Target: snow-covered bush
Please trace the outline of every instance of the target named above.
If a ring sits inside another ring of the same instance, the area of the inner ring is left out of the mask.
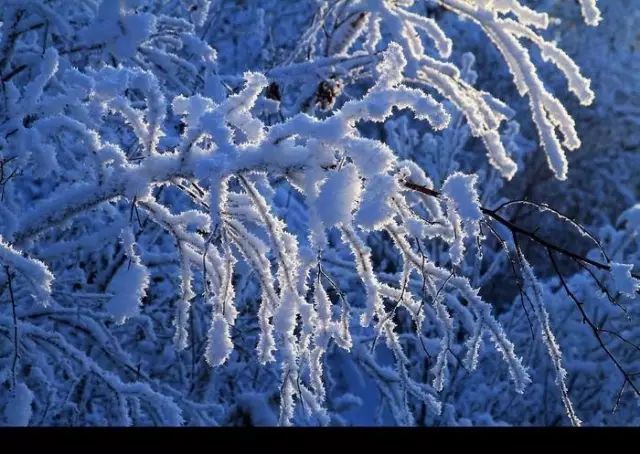
[[[350,412],[364,401],[343,385],[359,373],[374,383],[382,397],[378,421],[412,425],[442,414],[446,423],[458,423],[445,400],[459,363],[473,376],[489,340],[492,372],[506,371],[515,393],[526,393],[539,372],[524,363],[522,348],[544,348],[549,356],[556,394],[569,422],[579,426],[582,416],[573,402],[562,342],[571,333],[555,336],[556,304],[523,254],[519,241],[532,240],[553,255],[562,255],[610,276],[614,288],[633,298],[639,282],[626,258],[584,257],[509,220],[504,213],[519,201],[504,202],[498,192],[523,166],[525,154],[543,153],[555,179],[569,178],[566,152],[581,147],[573,118],[543,82],[530,50],[555,66],[580,104],[591,105],[596,94],[571,58],[537,31],[550,27],[549,17],[514,0],[414,2],[407,0],[293,2],[286,15],[277,0],[253,7],[218,1],[87,0],[82,2],[3,0],[0,51],[2,90],[0,117],[0,294],[5,302],[0,313],[0,400],[7,424],[82,425],[350,424]],[[527,100],[541,150],[520,135],[515,111],[494,95],[477,87],[473,55],[465,52],[457,66],[452,55],[457,42],[448,37],[434,18],[424,14],[424,7],[447,11],[483,33],[485,43],[496,47],[511,75],[516,93]],[[530,303],[539,332],[529,344],[514,343],[496,311],[507,303],[487,300],[481,292],[492,279],[510,279],[511,267],[519,277],[513,287]],[[594,0],[580,0],[584,20],[595,27],[601,19]],[[237,45],[242,30],[251,30],[250,46]],[[587,238],[591,235],[570,219],[562,218]]]

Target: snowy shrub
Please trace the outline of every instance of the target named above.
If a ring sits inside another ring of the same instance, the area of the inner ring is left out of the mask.
[[[563,353],[563,342],[580,349],[554,318],[568,300],[583,314],[583,301],[568,288],[555,256],[574,261],[589,272],[607,275],[605,287],[632,300],[640,284],[630,257],[586,256],[519,223],[505,213],[523,203],[557,216],[582,239],[601,243],[580,225],[544,204],[502,198],[499,192],[525,164],[525,156],[540,152],[557,180],[571,178],[566,153],[582,146],[572,115],[544,83],[535,55],[554,66],[581,107],[590,105],[597,95],[572,59],[541,32],[552,26],[548,15],[515,0],[345,1],[259,2],[251,7],[223,1],[86,0],[82,2],[1,0],[0,77],[2,81],[0,120],[0,297],[0,399],[6,425],[319,425],[350,424],[350,413],[367,401],[343,385],[358,379],[374,383],[382,398],[376,422],[412,425],[439,418],[447,424],[498,422],[489,413],[464,417],[466,401],[459,397],[460,418],[447,395],[458,386],[457,367],[482,378],[481,364],[506,373],[513,392],[524,397],[541,373],[523,360],[527,348],[543,348],[548,356],[555,394],[568,423],[579,425],[584,418],[572,398],[571,366],[580,360],[580,352]],[[516,110],[477,84],[477,61],[471,53],[458,54],[465,41],[450,39],[427,9],[432,8],[482,32],[484,46],[495,46],[511,76],[515,93],[527,100],[540,149],[521,135]],[[512,268],[517,276],[513,288],[530,307],[537,331],[534,341],[512,336],[504,321],[519,305],[498,292],[493,302],[483,294],[490,281],[511,279]],[[556,283],[541,281],[519,244],[530,240],[547,252],[566,292],[562,300]],[[595,27],[602,18],[594,0],[579,1],[585,23]],[[618,362],[626,386],[636,392],[635,378]],[[250,32],[250,46],[237,45],[241,34]]]

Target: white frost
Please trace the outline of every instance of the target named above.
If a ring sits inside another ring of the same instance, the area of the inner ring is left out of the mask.
[[[631,273],[634,265],[628,264],[624,264],[613,262],[610,264],[611,268],[611,274],[615,290],[633,298],[640,287],[640,281],[632,277]]]
[[[341,224],[349,224],[352,219],[352,213],[357,207],[359,203],[362,190],[362,184],[359,177],[357,168],[352,164],[347,164],[338,170],[331,172],[320,189],[320,193],[316,202],[316,207],[320,218],[326,227],[330,227]]]

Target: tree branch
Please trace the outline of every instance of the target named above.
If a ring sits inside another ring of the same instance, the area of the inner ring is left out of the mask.
[[[582,315],[584,321],[591,329],[600,346],[605,352],[615,365],[617,369],[621,372],[624,377],[636,394],[638,396],[640,396],[640,392],[633,382],[631,376],[623,368],[604,343],[599,333],[603,330],[595,325],[584,310],[582,302],[578,300],[574,293],[570,290],[554,258],[551,250],[547,248],[547,251],[554,269],[560,280],[563,287],[568,295],[572,299]],[[606,332],[611,332],[607,330]]]
[[[503,225],[508,228],[511,232],[523,235],[538,243],[546,248],[578,261],[589,264],[601,270],[611,271],[611,266],[588,258],[579,254],[572,252],[553,243],[541,237],[536,233],[523,228],[516,224],[504,218],[494,210],[481,206],[480,209],[484,215]],[[442,198],[442,193],[432,189],[410,182],[404,182],[404,186],[411,190],[418,192],[425,195],[437,198]],[[632,277],[640,280],[640,273],[631,273]]]

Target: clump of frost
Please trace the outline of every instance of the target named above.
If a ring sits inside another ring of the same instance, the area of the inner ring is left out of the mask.
[[[640,281],[634,278],[631,274],[633,267],[631,264],[624,264],[613,262],[611,265],[611,274],[615,290],[623,294],[633,297],[640,287]]]
[[[316,207],[320,218],[327,228],[340,224],[347,224],[351,223],[353,210],[357,208],[362,191],[362,184],[359,178],[357,168],[352,164],[347,164],[340,169],[330,174],[322,186],[316,203]]]

